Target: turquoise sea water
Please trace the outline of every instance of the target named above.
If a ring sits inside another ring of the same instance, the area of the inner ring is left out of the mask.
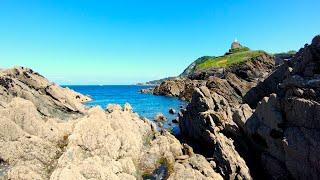
[[[142,89],[150,87],[148,86],[124,85],[108,85],[100,86],[96,85],[92,86],[80,86],[65,86],[83,94],[91,96],[93,100],[87,103],[88,106],[92,106],[99,105],[103,108],[106,108],[108,104],[119,104],[123,106],[127,101],[133,108],[134,112],[137,112],[140,116],[148,118],[149,120],[153,120],[156,114],[160,112],[166,116],[167,120],[164,124],[165,128],[172,129],[175,134],[179,133],[178,126],[170,122],[177,117],[177,113],[173,115],[169,113],[169,108],[174,108],[179,113],[180,108],[185,106],[187,103],[176,98],[172,97],[157,96],[150,94],[143,94],[139,92]]]

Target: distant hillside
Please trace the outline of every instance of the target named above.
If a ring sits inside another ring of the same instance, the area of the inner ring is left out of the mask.
[[[138,85],[158,85],[162,83],[163,81],[176,79],[178,77],[166,77],[168,78],[157,79],[159,80],[154,80],[143,83],[138,83]]]
[[[195,71],[199,70],[203,70],[215,67],[225,67],[245,61],[259,56],[265,53],[266,52],[260,51],[244,51],[240,52],[234,53],[231,54],[218,57],[210,58],[206,58],[205,61],[204,61],[200,63],[195,66]]]
[[[217,56],[204,56],[200,58],[199,58],[187,67],[180,76],[185,77],[190,75],[196,72],[201,70],[201,71],[212,68],[228,67],[228,66],[246,61],[263,55],[268,53],[261,51],[253,51],[248,48],[248,47],[243,46],[238,42],[236,41],[232,43],[231,47],[228,52],[225,53],[225,55],[216,57]]]
[[[267,52],[259,50],[253,50],[240,44],[238,41],[234,41],[231,45],[230,49],[222,56],[204,56],[197,59],[188,66],[178,77],[187,77],[197,72],[204,71],[208,71],[213,68],[225,68],[235,64],[241,63],[250,60],[254,60],[258,57],[261,57],[266,55],[270,55]],[[296,52],[294,51],[288,51],[290,52],[274,54],[270,56],[275,57],[276,65],[282,64],[284,59],[289,59],[293,57]],[[156,85],[168,80],[173,80],[177,77],[171,77],[152,81],[145,83],[148,84]]]
[[[195,71],[196,67],[200,64],[208,60],[209,59],[217,58],[214,56],[204,56],[202,57],[201,57],[196,60],[187,67],[180,76],[187,76]]]

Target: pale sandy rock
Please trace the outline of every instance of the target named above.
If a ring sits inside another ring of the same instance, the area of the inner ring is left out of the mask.
[[[171,180],[179,179],[194,180],[203,180],[207,179],[216,180],[223,180],[222,176],[214,171],[211,166],[210,163],[208,163],[204,157],[197,155],[195,155],[186,161],[182,163],[177,163],[177,161],[174,165],[174,173],[170,175],[168,179]]]
[[[17,67],[12,69],[2,70],[2,74],[0,78],[0,92],[3,92],[0,100],[9,103],[14,97],[20,97],[31,101],[42,114],[49,117],[55,116],[64,119],[71,117],[78,117],[79,113],[83,113],[85,107],[80,103],[91,100],[90,98],[75,92],[69,89],[63,88],[55,84],[50,82],[42,76],[35,72],[30,69],[21,67]]]
[[[40,75],[29,69],[21,68],[17,68],[0,72],[0,79],[0,168],[6,165],[5,173],[0,179],[50,179],[54,180],[75,179],[141,179],[143,172],[151,173],[161,166],[166,166],[167,174],[171,175],[176,170],[172,167],[178,162],[177,157],[185,156],[184,161],[191,161],[195,165],[184,169],[183,172],[207,179],[216,176],[213,169],[208,169],[208,163],[203,157],[190,160],[191,153],[185,154],[184,146],[173,136],[167,132],[157,133],[154,123],[140,117],[135,113],[130,105],[126,104],[122,107],[118,105],[109,105],[106,111],[99,107],[86,108],[80,103],[87,101],[86,97],[69,89],[63,88],[51,83]],[[185,176],[178,172],[174,177],[180,179]]]
[[[123,108],[124,111],[130,111],[130,113],[133,109],[129,103],[125,103],[124,107]]]

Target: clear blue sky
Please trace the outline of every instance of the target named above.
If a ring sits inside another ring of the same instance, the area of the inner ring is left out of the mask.
[[[61,84],[128,84],[177,75],[182,72],[184,68],[197,58],[204,55],[222,55],[229,47],[231,42],[236,38],[245,45],[253,49],[261,49],[271,52],[280,52],[292,49],[296,50],[311,41],[312,37],[320,32],[320,0],[314,0],[193,0],[119,0],[115,1],[79,0],[0,0],[0,67],[5,68],[20,65],[32,68],[52,80]]]

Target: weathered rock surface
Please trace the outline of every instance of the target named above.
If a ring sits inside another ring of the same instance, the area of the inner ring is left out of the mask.
[[[1,99],[2,103],[7,103],[11,101],[14,97],[20,97],[31,101],[36,106],[38,111],[42,114],[48,116],[58,116],[63,119],[80,113],[84,113],[85,109],[84,105],[82,105],[82,102],[90,101],[90,98],[79,93],[73,91],[67,88],[62,88],[55,84],[48,81],[47,79],[35,72],[30,69],[22,67],[18,67],[12,69],[4,70],[0,71],[0,85]]]
[[[193,91],[201,86],[207,86],[210,90],[215,92],[222,96],[229,101],[229,103],[236,105],[242,102],[242,97],[246,95],[247,92],[259,82],[263,80],[268,74],[274,70],[275,66],[274,57],[264,53],[263,55],[253,58],[239,64],[237,64],[224,68],[214,68],[196,72],[188,75],[187,77],[183,77],[178,79],[165,81],[159,85],[154,88],[154,94],[158,95],[162,95],[179,97],[184,100],[191,101]]]
[[[161,177],[172,179],[182,179],[186,178],[201,179],[223,179],[220,175],[214,171],[209,162],[201,155],[186,153],[185,147],[173,136],[166,132],[159,133],[150,121],[140,119],[139,115],[133,112],[132,108],[128,103],[123,107],[116,105],[109,105],[106,111],[99,107],[86,108],[80,102],[86,100],[85,96],[52,84],[47,80],[29,69],[21,68],[2,71],[0,77],[0,158],[0,179],[113,179],[141,179],[144,174],[153,172],[160,166],[164,167],[166,173]]]
[[[209,154],[214,158],[216,165],[215,170],[221,174],[227,179],[252,179],[246,163],[236,150],[232,139],[228,138],[224,133],[227,132],[236,135],[238,134],[237,125],[232,120],[232,114],[230,106],[225,98],[214,92],[211,93],[207,87],[203,86],[194,91],[191,103],[187,107],[186,111],[183,112],[183,116],[179,123],[182,133],[186,136],[193,139],[202,144],[206,147],[208,151],[213,151]]]
[[[320,91],[319,81],[320,67],[320,36],[316,36],[312,41],[312,45],[307,45],[297,53],[293,59],[287,62],[253,90],[256,93],[262,93],[258,96],[266,96],[256,105],[257,98],[250,100],[251,106],[258,106],[251,117],[245,122],[245,130],[251,138],[253,144],[260,153],[261,164],[273,179],[287,179],[291,178],[298,179],[320,179],[320,168],[319,164],[320,160],[320,118],[320,103],[319,99]]]
[[[169,96],[178,97],[183,100],[187,100],[187,101],[191,100],[192,93],[195,88],[203,85],[207,82],[203,81],[196,81],[198,80],[193,81],[187,78],[177,78],[179,79],[170,80],[162,82],[162,83],[154,88],[153,93],[153,94],[158,95]]]

